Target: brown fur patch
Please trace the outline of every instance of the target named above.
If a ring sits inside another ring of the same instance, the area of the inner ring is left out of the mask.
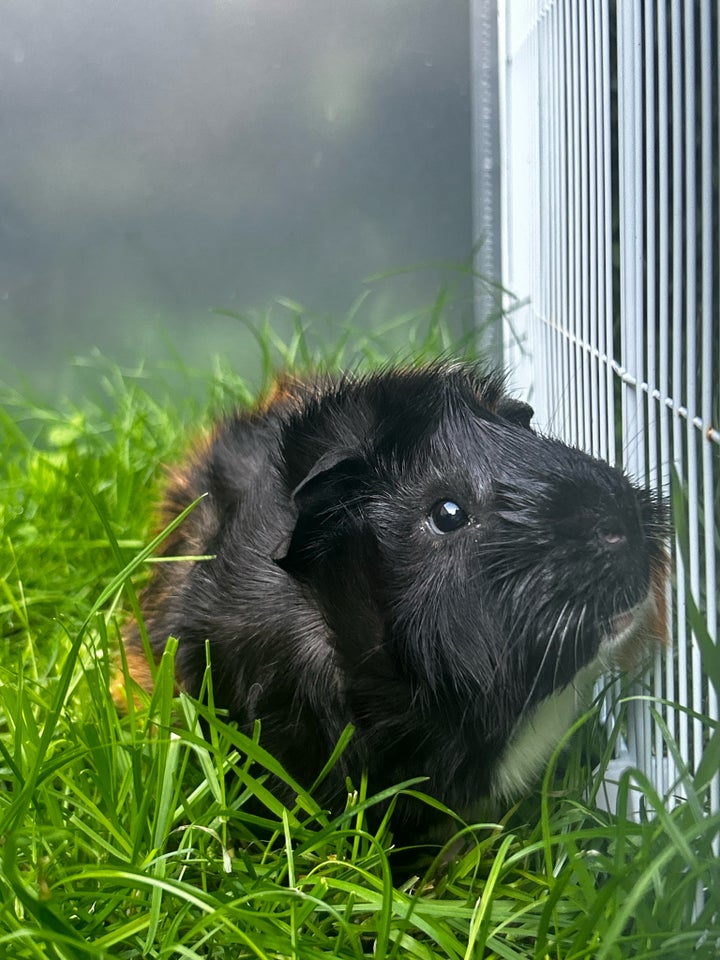
[[[188,506],[196,499],[199,494],[196,488],[194,473],[198,465],[207,459],[219,427],[212,432],[205,432],[198,436],[183,459],[183,465],[164,466],[167,479],[165,486],[165,496],[157,511],[154,535],[158,535]],[[199,553],[202,545],[200,536],[192,537],[190,526],[184,525],[172,532],[163,543],[160,554],[166,556]],[[178,549],[181,543],[185,549]]]
[[[258,412],[264,413],[276,406],[283,406],[297,403],[300,383],[299,379],[289,374],[284,374],[277,378],[260,398],[256,408]]]
[[[124,639],[128,673],[134,682],[148,694],[152,693],[154,685],[152,672],[144,651],[126,643]],[[127,712],[131,692],[127,689],[122,664],[117,664],[114,677],[111,683],[111,694],[117,709],[123,713]],[[140,706],[138,696],[134,695],[134,703],[136,707]]]
[[[208,457],[216,432],[203,432],[195,440],[183,461],[183,466],[165,466],[166,480],[165,495],[156,512],[152,536],[157,536],[204,491],[198,491],[197,468]],[[157,552],[160,557],[190,556],[203,552],[207,531],[197,510],[165,538]],[[128,674],[139,687],[149,693],[153,690],[153,674],[144,649],[136,622],[132,620],[123,631],[122,642],[125,652]],[[145,616],[151,618],[154,610],[161,608],[168,594],[173,591],[192,566],[192,562],[179,562],[171,577],[158,568],[154,572],[154,589],[146,591],[141,600]],[[126,711],[130,694],[126,687],[123,669],[119,659],[111,685],[113,700],[120,711]]]
[[[654,640],[667,647],[670,643],[667,603],[667,594],[670,562],[667,552],[661,560],[651,560],[650,580],[651,584],[651,590],[654,600],[654,613],[650,620],[649,627]]]

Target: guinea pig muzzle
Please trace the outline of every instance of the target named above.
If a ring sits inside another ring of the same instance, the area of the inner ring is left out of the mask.
[[[618,470],[563,446],[539,446],[531,470],[514,463],[512,475],[495,482],[493,504],[498,520],[488,553],[495,554],[491,567],[504,609],[512,609],[512,623],[524,624],[543,660],[535,664],[538,674],[548,673],[533,686],[536,691],[562,686],[581,667],[594,662],[598,669],[634,669],[641,665],[658,645],[667,642],[665,594],[668,574],[668,560],[664,544],[667,525],[663,507],[655,497],[631,484]]]
[[[599,662],[604,669],[630,671],[638,668],[656,648],[669,645],[666,598],[668,581],[668,558],[664,554],[650,563],[650,587],[646,598],[630,609],[615,616],[611,621],[607,633],[601,641],[598,658]]]

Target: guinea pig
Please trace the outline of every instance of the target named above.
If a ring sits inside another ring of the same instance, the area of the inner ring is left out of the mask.
[[[214,701],[245,731],[261,720],[261,743],[304,785],[312,784],[348,723],[355,733],[317,799],[341,811],[347,796],[346,776],[357,785],[364,769],[373,793],[412,777],[427,776],[423,789],[457,812],[469,814],[483,802],[512,800],[528,789],[575,716],[588,701],[594,679],[604,670],[636,666],[664,636],[665,524],[662,507],[650,493],[633,485],[618,469],[531,429],[532,408],[506,395],[503,378],[468,364],[440,362],[418,369],[388,369],[369,375],[282,381],[264,404],[227,416],[170,478],[162,519],[166,524],[200,496],[206,495],[163,545],[164,556],[210,556],[206,559],[158,564],[141,601],[145,625],[157,658],[170,635],[177,639],[177,683],[193,695],[199,694],[209,641]],[[395,830],[410,838],[432,832],[440,813],[416,800],[402,797],[392,819]],[[144,686],[150,676],[136,624],[124,637],[131,674]]]

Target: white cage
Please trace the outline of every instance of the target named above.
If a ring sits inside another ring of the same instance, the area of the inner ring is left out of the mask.
[[[709,743],[717,739],[718,697],[703,660],[718,650],[717,570],[720,509],[720,364],[719,329],[718,70],[719,48],[717,0],[509,0],[497,4],[499,29],[499,82],[503,284],[523,302],[506,327],[504,359],[515,383],[534,405],[540,427],[615,463],[676,502],[682,535],[672,547],[676,582],[671,600],[673,649],[659,656],[649,679],[655,699],[631,703],[626,744],[630,762],[645,771],[665,797],[677,793],[677,766],[663,736],[663,721],[689,771],[696,772]],[[720,810],[720,773],[714,771],[709,786],[710,806]]]

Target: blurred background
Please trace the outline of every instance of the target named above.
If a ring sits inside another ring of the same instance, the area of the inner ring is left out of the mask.
[[[242,374],[257,366],[257,347],[240,321],[213,311],[263,311],[284,296],[339,325],[359,296],[366,294],[357,321],[369,325],[427,305],[449,275],[459,323],[472,314],[472,289],[467,277],[436,265],[468,262],[472,246],[469,8],[467,0],[306,0],[97,0],[0,0],[0,379],[50,395],[74,390],[73,355],[87,356],[95,347],[121,364],[174,355],[199,366],[219,352]]]

